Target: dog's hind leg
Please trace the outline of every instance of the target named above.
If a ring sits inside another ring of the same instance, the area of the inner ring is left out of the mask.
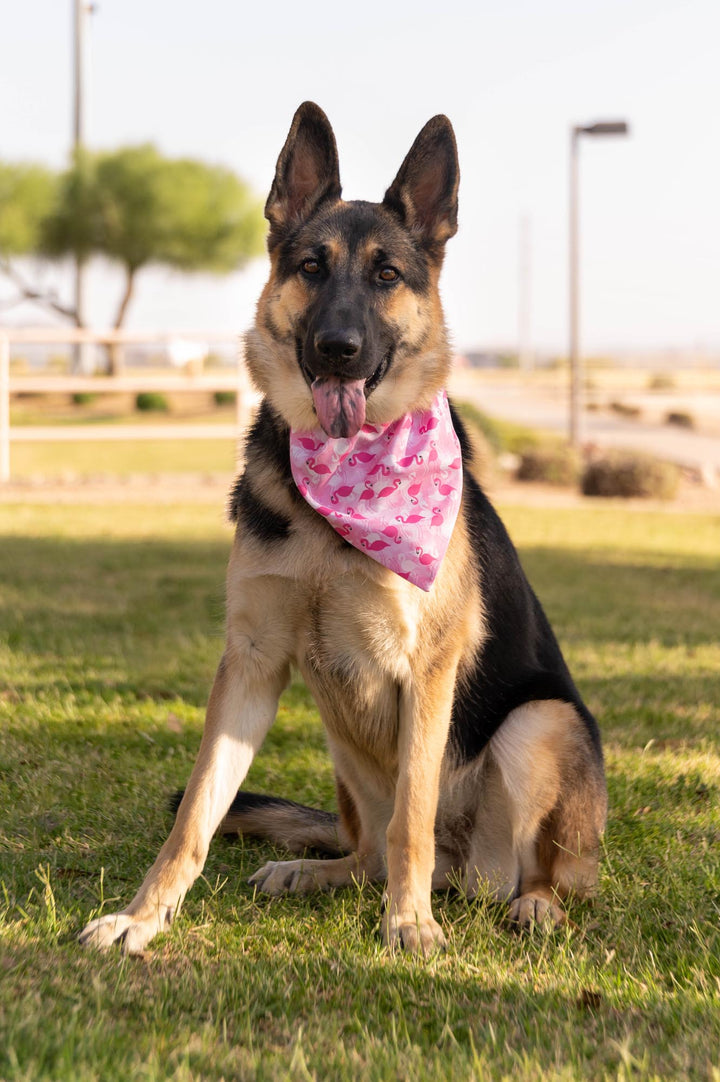
[[[199,753],[170,834],[132,903],[122,912],[99,917],[88,924],[80,936],[81,943],[104,948],[121,939],[125,953],[140,952],[152,937],[169,925],[184,896],[202,870],[212,836],[226,812],[274,718],[280,694],[288,679],[292,632],[272,620],[272,611],[288,613],[287,594],[275,580],[263,584],[256,579],[243,595],[243,603],[229,613],[226,650],[215,677]]]
[[[385,869],[384,862],[378,854],[365,858],[356,852],[341,858],[331,859],[301,859],[289,861],[269,862],[251,876],[248,882],[264,893],[271,895],[279,895],[285,893],[307,893],[358,884],[366,880],[378,880],[384,876]]]
[[[239,829],[242,833],[268,840],[303,855],[303,859],[291,861],[270,861],[250,877],[249,882],[263,892],[273,895],[285,893],[303,893],[340,887],[383,878],[385,874],[385,862],[382,848],[370,841],[372,830],[363,830],[357,805],[345,783],[336,775],[339,814],[316,810],[288,800],[240,792],[221,825],[221,830],[229,828]],[[314,859],[304,854],[307,849],[324,852],[325,859]]]
[[[516,895],[520,876],[520,858],[514,844],[513,831],[513,812],[510,795],[503,779],[502,773],[493,755],[489,753],[484,756],[478,772],[479,795],[471,837],[464,880],[465,891],[471,899],[481,892],[488,894],[491,899],[498,902],[507,902]]]
[[[510,919],[524,926],[545,922],[557,925],[565,920],[561,902],[571,894],[581,898],[593,892],[597,881],[599,842],[606,815],[606,792],[601,756],[573,705],[557,701],[532,701],[512,712],[491,742],[491,753],[500,770],[507,793],[513,859],[517,859],[518,875],[517,895],[510,905]]]

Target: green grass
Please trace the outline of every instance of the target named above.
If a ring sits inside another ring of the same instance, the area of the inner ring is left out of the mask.
[[[112,440],[88,438],[84,440],[13,441],[11,445],[11,477],[13,481],[41,478],[47,480],[71,476],[96,477],[100,475],[125,478],[136,474],[234,472],[236,457],[236,441],[231,439],[154,439]],[[214,406],[210,393],[167,394],[170,413],[145,412],[134,409],[132,396],[126,393],[100,394],[88,405],[73,405],[67,395],[31,396],[14,404],[11,416],[13,426],[53,425],[60,428],[79,425],[87,429],[111,429],[118,425],[165,427],[170,431],[176,424],[233,424],[236,418],[234,406]]]
[[[586,1080],[720,1079],[720,753],[718,727],[720,595],[720,520],[604,507],[570,511],[509,508],[504,515],[605,738],[611,805],[598,901],[572,909],[574,924],[553,935],[515,935],[492,905],[439,896],[434,910],[451,937],[448,953],[425,962],[387,956],[378,941],[380,889],[346,890],[311,898],[264,899],[246,885],[247,876],[273,852],[263,845],[218,840],[176,923],[141,959],[84,953],[74,938],[89,916],[130,899],[168,830],[167,795],[186,781],[198,744],[207,692],[222,645],[223,577],[231,536],[216,507],[64,507],[5,505],[0,508],[0,1072],[2,1080],[253,1079]],[[307,692],[298,682],[286,692],[278,719],[247,781],[257,788],[332,808],[333,786],[322,731]]]
[[[200,439],[184,440],[166,439],[156,440],[137,439],[130,441],[25,441],[13,443],[11,453],[11,476],[14,481],[37,477],[49,479],[72,475],[88,477],[102,475],[125,478],[134,474],[227,472],[229,478],[235,468],[236,448],[233,440]]]
[[[555,448],[564,442],[559,436],[489,415],[468,401],[460,401],[455,404],[462,419],[467,425],[480,431],[488,442],[492,450],[496,453],[506,452],[519,453],[529,449],[544,448]]]

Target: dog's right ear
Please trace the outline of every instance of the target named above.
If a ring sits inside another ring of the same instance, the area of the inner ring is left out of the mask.
[[[270,223],[269,248],[273,247],[288,231],[302,222],[323,202],[329,199],[339,199],[341,194],[337,147],[333,131],[325,113],[315,104],[309,101],[302,104],[295,114],[289,134],[278,159],[275,176],[265,208],[265,216]]]

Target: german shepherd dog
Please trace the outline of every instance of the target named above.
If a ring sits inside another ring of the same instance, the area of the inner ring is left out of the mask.
[[[462,493],[457,517],[433,585],[422,589],[350,543],[304,497],[291,471],[290,448],[294,432],[318,435],[329,445],[350,446],[359,429],[381,432],[399,419],[418,416],[444,391],[451,361],[438,288],[445,243],[456,232],[459,170],[453,129],[445,116],[435,116],[421,131],[381,203],[342,200],[335,137],[324,112],[306,102],[294,116],[266,205],[271,268],[247,342],[247,364],[263,399],[247,439],[245,467],[230,501],[237,529],[228,569],[226,646],[212,688],[200,750],[171,832],[133,901],[121,912],[93,919],[79,939],[102,949],[119,940],[126,952],[138,952],[169,923],[202,868],[215,831],[270,839],[299,858],[266,864],[249,881],[269,895],[347,886],[356,881],[384,881],[382,932],[387,947],[427,954],[445,943],[431,906],[431,891],[453,886],[508,904],[512,922],[561,924],[567,896],[586,897],[596,886],[600,837],[606,818],[606,791],[599,729],[576,689],[544,612],[524,575],[511,541],[476,479],[471,444],[456,413],[449,414],[462,454]],[[319,705],[334,765],[338,815],[238,789],[270,726],[294,664]]]

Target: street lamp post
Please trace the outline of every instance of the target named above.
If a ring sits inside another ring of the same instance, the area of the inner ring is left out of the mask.
[[[627,135],[629,128],[625,121],[611,121],[571,127],[570,153],[569,214],[569,353],[570,375],[569,438],[571,446],[578,447],[582,444],[582,407],[583,403],[582,370],[580,355],[580,324],[579,225],[579,153],[579,136]]]

